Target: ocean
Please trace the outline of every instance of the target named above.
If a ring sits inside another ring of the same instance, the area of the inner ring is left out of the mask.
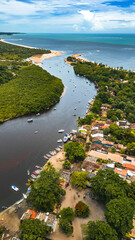
[[[53,50],[63,51],[65,56],[69,55],[76,54],[74,53],[80,54],[86,59],[100,63],[101,62],[109,66],[114,67],[122,67],[125,69],[135,70],[135,34],[45,34],[41,33],[35,34],[30,34],[20,34],[9,36],[1,36],[1,38],[12,43],[26,45],[39,48],[43,48]]]

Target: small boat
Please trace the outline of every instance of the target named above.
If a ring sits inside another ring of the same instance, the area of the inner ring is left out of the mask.
[[[15,191],[18,191],[19,189],[19,188],[13,185],[13,186],[10,187]]]
[[[39,175],[39,172],[38,174],[35,170],[33,173],[32,171],[32,174],[37,175]]]
[[[30,175],[30,171],[28,169],[27,171],[27,175]]]
[[[76,108],[75,106],[74,110],[78,109]]]
[[[48,160],[48,158],[45,154],[44,157],[44,158]]]
[[[63,141],[64,143],[68,141],[68,137],[64,136]]]
[[[33,122],[33,119],[28,119],[27,122],[29,123]]]
[[[39,131],[35,131],[34,134],[37,134],[38,132]]]
[[[50,154],[46,154],[47,157],[51,158],[51,155]]]
[[[72,116],[76,116],[76,114],[72,114]]]
[[[59,152],[61,149],[58,147],[55,149]]]
[[[40,116],[40,113],[37,113],[36,116]]]
[[[8,208],[6,206],[2,206],[2,210],[6,210]]]
[[[55,149],[54,151],[51,151],[49,152],[53,157],[56,153]]]
[[[35,179],[38,177],[33,174],[31,174],[31,177]]]
[[[24,194],[22,194],[24,199],[27,199],[27,195],[23,193]]]
[[[57,133],[61,133],[64,132],[64,131],[65,130],[61,129],[57,131],[59,132]]]
[[[53,109],[56,110],[56,108]]]
[[[37,165],[34,167],[42,169],[42,167]]]
[[[59,148],[62,149],[64,147],[60,145],[59,144]]]
[[[57,140],[58,143],[61,143],[62,141],[62,139]]]

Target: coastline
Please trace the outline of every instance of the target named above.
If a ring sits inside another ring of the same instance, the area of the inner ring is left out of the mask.
[[[38,49],[36,47],[32,47],[24,45],[11,43],[6,41],[2,39],[0,39],[1,42],[13,45],[22,47],[27,48],[34,49]]]

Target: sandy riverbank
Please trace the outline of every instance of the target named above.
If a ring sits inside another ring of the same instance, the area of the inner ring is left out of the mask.
[[[55,51],[51,51],[51,53],[43,54],[41,54],[30,57],[30,61],[31,60],[35,62],[41,62],[46,59],[53,57],[60,56],[62,55],[62,52]]]
[[[70,57],[76,58],[76,59],[81,61],[82,62],[91,62],[89,60],[79,57],[82,55],[78,54],[74,54]],[[67,58],[64,58],[65,62],[67,62],[69,64],[74,63],[69,61],[68,62]]]

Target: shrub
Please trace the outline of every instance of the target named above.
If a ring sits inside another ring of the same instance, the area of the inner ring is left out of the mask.
[[[88,174],[87,172],[77,172],[77,171],[73,173],[71,177],[71,183],[76,187],[81,190],[82,188],[86,188],[87,184],[89,179]]]
[[[64,146],[64,150],[66,153],[66,157],[72,161],[73,162],[80,160],[80,161],[84,159],[86,156],[86,154],[83,147],[81,143],[76,142],[72,141],[74,142],[70,142]]]
[[[69,221],[65,219],[61,219],[59,222],[59,226],[60,230],[68,236],[72,234],[73,232],[73,227],[71,223]]]
[[[70,221],[68,222],[72,222],[73,219],[75,214],[74,215],[74,210],[73,212],[72,208],[68,207],[67,208],[63,208],[59,213],[59,216],[61,216],[61,218]]]
[[[75,212],[76,216],[82,217],[85,218],[89,216],[90,211],[88,205],[81,201],[80,201],[76,204],[75,208]]]
[[[71,164],[69,160],[65,160],[63,164],[63,168],[66,169],[70,169],[71,168]]]

